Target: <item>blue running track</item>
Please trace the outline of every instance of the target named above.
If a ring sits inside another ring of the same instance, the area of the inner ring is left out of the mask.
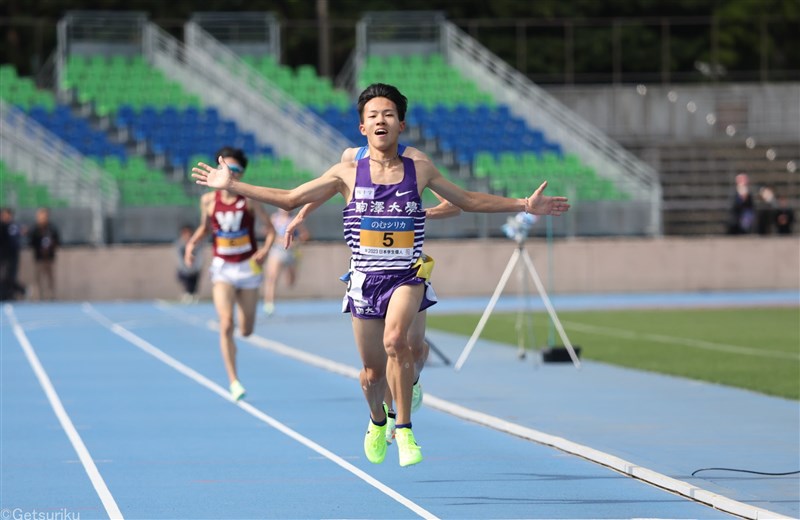
[[[400,468],[394,445],[381,466],[365,460],[361,444],[369,417],[355,375],[359,365],[348,318],[338,314],[336,301],[286,302],[271,319],[260,318],[254,336],[238,339],[240,377],[249,394],[242,403],[229,400],[212,305],[179,306],[161,302],[32,304],[4,305],[0,330],[0,443],[2,519],[23,517],[160,519],[165,518],[711,518],[800,517],[800,477],[778,477],[712,472],[690,477],[693,470],[714,465],[786,472],[800,467],[800,411],[796,402],[734,389],[585,362],[582,369],[517,360],[513,349],[480,340],[462,371],[456,372],[433,354],[422,378],[427,402],[414,418],[414,429],[426,459],[416,467]],[[467,338],[431,331],[429,337],[453,361]],[[444,301],[439,310],[480,310],[485,300]],[[796,294],[773,294],[767,304],[792,304]],[[572,307],[591,306],[593,299],[573,300]],[[674,304],[704,305],[690,298]]]

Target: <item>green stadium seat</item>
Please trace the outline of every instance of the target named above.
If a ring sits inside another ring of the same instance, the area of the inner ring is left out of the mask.
[[[432,53],[427,56],[427,64],[432,67],[438,65],[443,66],[447,66],[442,55],[437,53]]]
[[[475,157],[474,174],[477,178],[487,178],[495,169],[495,160],[493,154],[483,151],[485,152],[478,152]]]
[[[24,174],[12,170],[2,161],[0,161],[0,184],[3,188],[0,191],[0,205],[14,206],[18,209],[30,209],[44,206],[49,207],[53,207],[57,205],[64,205],[67,203],[60,199],[56,199],[51,196],[48,186],[40,184],[30,183]]]
[[[366,68],[374,68],[376,69],[384,67],[384,61],[383,57],[376,55],[369,55],[366,60],[365,64]]]
[[[317,82],[317,76],[315,67],[311,65],[300,65],[296,70],[296,75],[298,79],[308,80],[313,82]]]
[[[259,68],[259,63],[260,61],[256,56],[252,55],[243,55],[239,57],[242,59],[243,63],[244,62],[251,67],[255,69]]]
[[[10,84],[18,79],[17,75],[16,70],[13,65],[6,64],[0,66],[0,83],[5,84]]]

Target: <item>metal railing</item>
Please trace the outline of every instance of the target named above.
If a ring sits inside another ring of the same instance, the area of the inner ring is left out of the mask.
[[[297,165],[316,174],[321,174],[340,159],[342,151],[352,145],[345,137],[312,112],[298,103],[242,60],[233,52],[210,36],[196,24],[188,23],[185,30],[186,46],[154,24],[145,26],[145,55],[149,61],[171,79],[180,83],[188,91],[197,95],[207,103],[216,106],[224,116],[234,119],[240,127],[253,132],[260,142],[271,145],[278,155],[291,158]]]
[[[358,78],[365,60],[364,52],[357,46],[350,54],[342,69],[336,77],[333,84],[338,88],[342,89],[353,95],[356,91],[358,87]]]
[[[357,43],[368,55],[383,54],[414,54],[427,51],[438,51],[439,43],[440,25],[445,19],[445,13],[441,11],[374,11],[364,13],[357,26]]]
[[[217,41],[240,54],[267,54],[273,56],[279,62],[281,54],[281,28],[280,23],[274,13],[258,11],[232,12],[217,12],[194,12],[189,19],[189,23],[196,24]]]
[[[103,243],[105,235],[105,218],[118,212],[119,192],[116,184],[109,175],[71,146],[27,116],[23,111],[0,101],[0,157],[12,168],[25,174],[29,182],[45,185],[53,196],[66,200],[70,206],[89,209],[92,214],[91,242],[98,245]]]
[[[649,201],[651,205],[649,230],[653,234],[661,234],[661,192],[657,171],[638,159],[565,106],[522,74],[511,67],[453,24],[445,21],[441,30],[442,46],[449,63],[484,90],[492,93],[495,99],[509,105],[512,112],[526,120],[530,125],[542,128],[567,151],[576,154],[587,164],[595,168],[598,174],[612,181],[636,199]]]

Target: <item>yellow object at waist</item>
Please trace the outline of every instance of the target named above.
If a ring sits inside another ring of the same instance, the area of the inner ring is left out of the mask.
[[[418,268],[417,272],[417,276],[426,280],[429,280],[432,274],[435,262],[433,258],[424,253],[415,261],[411,268]]]

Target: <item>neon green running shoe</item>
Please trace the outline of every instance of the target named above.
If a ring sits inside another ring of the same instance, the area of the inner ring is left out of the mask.
[[[246,393],[245,389],[238,380],[234,380],[230,385],[230,392],[232,397],[235,401],[239,401],[241,399],[245,397]]]
[[[418,380],[412,387],[412,391],[411,412],[416,412],[421,407],[423,400],[423,391],[421,385]]]
[[[364,439],[364,449],[367,459],[374,464],[379,464],[383,462],[385,458],[387,448],[386,435],[386,431],[387,425],[379,426],[375,425],[370,418],[367,432]]]
[[[423,460],[420,446],[416,442],[415,438],[411,429],[409,428],[401,428],[396,430],[396,437],[399,454],[399,464],[404,467],[407,466],[417,464]]]

